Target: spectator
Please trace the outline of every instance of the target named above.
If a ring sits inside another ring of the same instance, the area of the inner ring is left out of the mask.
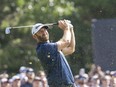
[[[102,78],[104,75],[104,73],[99,65],[92,64],[90,72],[88,74],[91,79],[94,75],[98,75],[98,77]]]
[[[48,84],[45,72],[43,71],[39,71],[37,75],[38,76],[39,76],[42,82],[42,84],[43,86],[41,87],[48,87]]]
[[[25,82],[25,83],[20,86],[22,87],[33,87],[33,84],[32,84],[35,77],[35,74],[33,69],[31,68],[27,68],[26,73],[27,78],[28,78],[27,82]]]
[[[111,77],[109,75],[105,75],[102,79],[101,77],[101,87],[110,87],[110,85]]]
[[[11,87],[9,82],[7,78],[2,78],[1,81],[1,87]]]
[[[92,85],[92,87],[100,87],[100,80],[98,75],[94,75],[91,79]]]
[[[19,76],[17,75],[16,75],[12,77],[11,87],[20,87],[21,85],[21,81]]]
[[[78,85],[78,81],[79,75],[75,75],[74,77],[75,85],[77,86]]]
[[[36,76],[34,79],[33,83],[33,87],[43,87],[42,81],[40,77]]]
[[[92,87],[92,82],[91,78],[89,78],[87,84],[89,87]]]
[[[9,76],[6,72],[5,70],[1,75],[0,73],[0,79],[4,78],[8,78]]]
[[[114,72],[110,75],[112,75],[110,85],[112,87],[116,87],[116,71],[112,71]]]
[[[27,67],[23,66],[21,66],[19,70],[19,74],[18,74],[20,78],[21,82],[21,86],[22,85],[26,82],[27,82],[28,79],[26,75]]]
[[[116,76],[112,76],[110,86],[112,87],[116,87]]]
[[[76,87],[88,87],[86,83],[87,83],[87,79],[89,79],[83,76],[75,76],[75,81]]]

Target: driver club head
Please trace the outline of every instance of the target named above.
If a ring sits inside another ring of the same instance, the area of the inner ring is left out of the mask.
[[[10,31],[11,27],[7,27],[5,31],[5,34],[10,34]]]

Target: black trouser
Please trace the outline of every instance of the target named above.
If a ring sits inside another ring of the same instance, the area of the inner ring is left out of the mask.
[[[59,85],[53,84],[55,85],[49,85],[49,87],[76,87],[73,85],[67,85],[63,84]]]

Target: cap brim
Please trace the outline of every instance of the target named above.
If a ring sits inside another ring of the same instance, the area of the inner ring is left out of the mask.
[[[40,31],[41,27],[42,28],[48,29],[48,26],[44,25],[42,26],[38,29],[36,33]]]
[[[48,29],[48,26],[43,26],[42,28]]]

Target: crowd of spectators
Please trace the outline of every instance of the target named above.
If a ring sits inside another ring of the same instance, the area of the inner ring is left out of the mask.
[[[33,68],[22,66],[21,66],[19,70],[19,71],[20,72],[15,75],[9,78],[9,75],[6,73],[1,74],[0,77],[0,87],[49,87],[47,81],[46,75],[45,75],[44,71],[39,71],[36,73],[35,73]],[[116,71],[103,71],[100,66],[93,64],[89,72],[87,74],[84,68],[82,68],[79,70],[79,74],[74,76],[76,87],[116,87]]]
[[[0,87],[48,87],[48,85],[45,73],[43,72],[45,71],[39,71],[36,73],[35,73],[33,68],[29,67],[21,66],[19,70],[19,73],[18,73],[10,78],[9,79],[9,75],[6,73],[1,74],[0,77]]]
[[[106,70],[108,71],[103,71],[101,67],[97,65],[93,64],[90,71],[87,73],[86,73],[84,68],[81,68],[78,75],[75,75],[74,79],[75,77],[75,83],[77,87],[116,87],[116,71],[112,71]]]

